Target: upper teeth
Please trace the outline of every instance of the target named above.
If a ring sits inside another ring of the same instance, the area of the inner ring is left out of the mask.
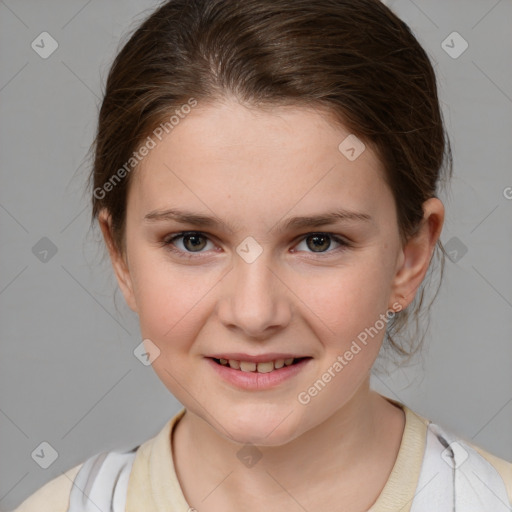
[[[292,364],[295,358],[280,359],[272,361],[263,362],[255,363],[256,362],[241,361],[230,359],[229,360],[221,358],[219,360],[222,365],[229,365],[231,368],[247,372],[252,372],[267,373],[280,368],[284,366],[288,366]]]

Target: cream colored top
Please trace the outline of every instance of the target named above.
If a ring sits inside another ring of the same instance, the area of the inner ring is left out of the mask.
[[[156,436],[141,444],[137,451],[129,479],[126,504],[126,512],[187,512],[189,508],[177,477],[174,465],[171,444],[171,431],[187,410],[183,407],[164,427]],[[389,400],[404,409],[405,415],[405,426],[399,452],[391,473],[381,493],[369,512],[410,512],[419,478],[425,451],[428,420],[420,416],[401,403]],[[82,465],[80,464],[47,483],[28,498],[13,512],[67,512],[72,482]],[[510,502],[512,503],[512,464],[489,453],[465,441],[489,462],[498,472],[505,483]]]

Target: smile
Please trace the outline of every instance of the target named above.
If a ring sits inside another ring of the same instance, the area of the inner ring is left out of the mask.
[[[268,373],[297,363],[304,358],[297,358],[279,359],[263,362],[258,362],[242,361],[231,359],[219,359],[213,358],[214,361],[220,365],[224,366],[228,366],[232,369],[247,372]]]
[[[206,360],[217,375],[225,382],[239,389],[250,391],[259,391],[268,390],[292,380],[294,376],[299,375],[313,361],[313,357],[305,357],[269,360],[267,361],[244,361],[242,360],[207,357]]]

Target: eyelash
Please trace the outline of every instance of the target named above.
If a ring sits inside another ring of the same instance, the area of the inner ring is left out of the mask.
[[[184,231],[165,238],[162,242],[162,245],[168,250],[176,254],[180,257],[191,259],[201,257],[203,253],[201,252],[196,253],[179,250],[172,244],[177,240],[183,238],[188,235],[194,235],[203,237],[211,241],[205,233],[198,231]],[[321,258],[327,256],[332,253],[342,251],[352,246],[348,241],[332,233],[326,232],[312,232],[304,235],[299,239],[298,243],[299,243],[311,236],[318,235],[330,237],[334,242],[338,243],[341,247],[330,251],[322,252],[309,252],[309,254],[317,255]]]

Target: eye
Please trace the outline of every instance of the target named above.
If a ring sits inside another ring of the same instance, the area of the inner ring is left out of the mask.
[[[213,243],[209,240],[207,236],[200,232],[182,232],[166,238],[163,242],[164,246],[173,252],[177,253],[181,256],[188,257],[194,257],[194,253],[198,253],[201,254],[203,249],[208,245],[208,242],[214,247]],[[177,245],[181,245],[183,248],[178,248]]]
[[[335,252],[340,249],[343,250],[351,245],[345,240],[331,233],[311,233],[302,238],[302,242],[295,247],[299,249],[301,244],[305,244],[306,248],[311,250],[308,252],[320,254]],[[331,247],[333,241],[340,246],[336,249],[328,251]]]
[[[175,234],[169,236],[163,240],[162,245],[180,257],[190,258],[199,257],[208,250],[216,248],[214,243],[210,240],[206,234],[196,231],[190,231]],[[301,244],[305,244],[306,248],[305,252],[321,255],[336,252],[351,247],[349,242],[331,233],[310,233],[302,237],[300,243],[293,249],[294,253],[298,250],[305,251],[299,248]],[[331,251],[332,242],[333,242],[339,246]],[[207,246],[210,242],[210,247]]]

